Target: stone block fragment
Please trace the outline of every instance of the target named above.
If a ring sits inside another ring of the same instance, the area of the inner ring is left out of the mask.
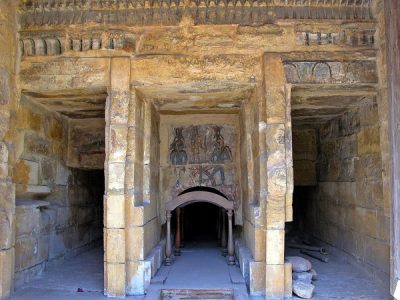
[[[312,282],[312,274],[308,272],[293,272],[293,273],[292,277],[294,281],[300,281],[308,284]]]
[[[301,281],[294,281],[293,284],[293,293],[299,297],[304,299],[308,299],[312,298],[314,289],[316,287],[312,284],[308,284]]]
[[[288,262],[292,264],[292,268],[293,272],[305,272],[309,271],[312,267],[312,265],[310,261],[301,257],[297,256],[288,256],[284,259]]]
[[[312,281],[316,281],[318,278],[317,272],[314,270],[316,269],[312,269],[308,272],[312,275]]]

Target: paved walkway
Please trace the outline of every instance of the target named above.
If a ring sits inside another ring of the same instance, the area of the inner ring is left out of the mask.
[[[53,266],[37,278],[18,290],[10,299],[15,300],[53,300],[74,299],[81,300],[106,299],[103,295],[103,249],[94,249],[74,258],[66,260],[57,266]],[[237,289],[242,292],[243,280],[237,267],[229,267],[218,249],[205,244],[187,246],[183,249],[182,256],[176,258],[171,267],[162,267],[153,280],[147,299],[156,300],[156,293],[159,289],[194,288],[220,288]],[[313,259],[309,258],[318,274],[319,279],[315,282],[316,286],[314,300],[340,299],[349,300],[360,300],[391,299],[387,291],[367,277],[365,273],[345,261],[341,258],[330,255],[330,262],[326,264]],[[145,297],[131,297],[128,299],[141,300]],[[83,292],[78,292],[78,288],[82,288]]]

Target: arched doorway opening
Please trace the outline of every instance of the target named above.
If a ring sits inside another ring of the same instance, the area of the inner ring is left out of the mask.
[[[188,241],[195,239],[198,241],[210,240],[219,241],[221,246],[228,257],[228,264],[232,265],[235,261],[234,254],[232,221],[234,209],[233,202],[227,198],[224,194],[214,188],[197,186],[190,188],[180,193],[174,200],[167,203],[166,208],[167,226],[166,265],[170,265],[172,261],[172,249],[174,243],[174,250],[175,256],[180,256],[180,250],[182,246],[182,240],[186,240],[185,236],[187,235]],[[171,221],[172,213],[175,217],[175,240],[173,244],[172,237]]]

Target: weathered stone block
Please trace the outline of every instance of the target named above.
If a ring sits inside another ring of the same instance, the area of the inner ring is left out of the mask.
[[[14,270],[15,270],[14,265],[15,259],[14,252],[14,248],[10,248],[10,249],[0,251],[0,279],[1,277],[0,286],[0,297],[6,298],[11,293],[13,284]]]
[[[3,163],[7,163],[8,161],[8,148],[6,144],[7,143],[1,142],[0,143],[0,162]]]
[[[388,273],[390,269],[390,246],[389,244],[374,238],[366,237],[365,242],[365,260],[372,265],[383,272]]]
[[[0,211],[0,249],[6,249],[11,248],[13,244],[15,231],[13,230],[14,228],[14,218],[15,216],[10,212],[8,212]]]
[[[58,185],[67,185],[68,181],[69,171],[62,163],[58,162],[57,163],[56,169],[55,184]]]
[[[127,277],[127,295],[144,295],[149,287],[151,278],[151,261],[130,261],[126,263],[127,269],[126,273]]]
[[[24,143],[25,147],[24,154],[22,154],[28,158],[33,157],[37,155],[42,156],[49,156],[51,152],[49,142],[40,136],[29,133],[26,133]]]
[[[125,228],[125,195],[114,195],[110,194],[104,197],[105,219],[105,227],[110,228]]]
[[[63,125],[61,121],[57,119],[52,116],[53,117],[51,117],[47,119],[46,134],[53,140],[58,141],[62,141],[64,137],[65,133],[64,134],[64,129]]]
[[[268,265],[267,263],[265,273],[266,271],[266,280],[265,293],[266,299],[283,299],[285,292],[285,268],[284,264],[278,265]]]
[[[31,108],[26,106],[22,106],[18,111],[17,118],[17,127],[20,129],[28,129],[40,132],[42,128],[42,117],[39,113],[33,112]]]
[[[16,238],[15,249],[15,266],[17,271],[25,269],[30,267],[36,264],[37,260],[38,252],[38,242],[36,238],[31,236],[24,236]]]
[[[285,292],[284,296],[290,298],[292,297],[292,267],[291,263],[286,263],[284,264],[285,276]]]
[[[0,180],[0,207],[7,212],[15,212],[15,185],[10,181]]]
[[[144,238],[144,227],[142,226],[140,227],[136,227],[128,228],[127,231],[127,241],[129,241],[127,245],[126,255],[128,260],[142,260],[145,258],[144,247],[145,243]]]
[[[107,165],[106,174],[106,190],[109,191],[114,191],[116,192],[121,191],[124,189],[125,171],[125,164],[121,163],[111,163]]]
[[[125,263],[118,264],[110,263],[104,263],[104,281],[105,289],[104,294],[109,297],[125,297],[125,290],[126,274]]]
[[[249,265],[250,281],[250,285],[249,287],[250,291],[250,295],[255,296],[265,295],[265,286],[266,282],[265,280],[266,276],[266,272],[265,263],[263,262],[250,261]]]
[[[254,241],[255,245],[254,250],[254,259],[257,261],[264,261],[266,253],[265,254],[266,246],[266,233],[265,229],[256,227],[252,230],[254,230]]]
[[[44,159],[40,161],[40,166],[41,184],[44,185],[51,185],[54,183],[54,179],[56,172],[56,161],[54,160],[48,159]]]
[[[380,136],[379,127],[363,127],[357,135],[358,153],[360,156],[364,154],[373,153],[379,153],[380,151]]]
[[[7,110],[0,110],[0,140],[3,140],[8,130],[9,126],[10,112]]]
[[[38,234],[40,230],[39,224],[40,220],[41,214],[39,209],[33,206],[17,206],[16,211],[16,236]]]
[[[64,230],[56,230],[58,231],[53,231],[50,233],[49,248],[49,259],[51,259],[59,257],[65,253],[67,249],[66,244],[65,246],[64,235],[63,237]]]
[[[127,140],[127,127],[125,126],[111,126],[110,129],[110,147],[109,154],[108,158],[109,162],[125,162],[126,158]]]
[[[266,231],[266,261],[267,265],[279,265],[284,264],[284,256],[285,232],[282,228],[282,230],[273,230],[269,229],[267,230]]]
[[[108,263],[118,263],[120,264],[125,263],[126,257],[125,259],[125,254],[126,250],[125,247],[125,229],[104,229],[105,247],[106,245],[105,252],[105,261]]]
[[[20,160],[15,164],[14,169],[13,176],[14,182],[22,184],[38,185],[39,183],[39,163],[35,161],[24,160]]]

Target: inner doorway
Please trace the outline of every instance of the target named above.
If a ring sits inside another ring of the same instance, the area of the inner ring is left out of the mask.
[[[208,244],[209,245],[218,245],[220,237],[219,233],[222,220],[221,215],[221,209],[215,205],[205,202],[200,202],[194,203],[188,205],[182,209],[182,239],[183,245],[190,243],[194,245]]]

